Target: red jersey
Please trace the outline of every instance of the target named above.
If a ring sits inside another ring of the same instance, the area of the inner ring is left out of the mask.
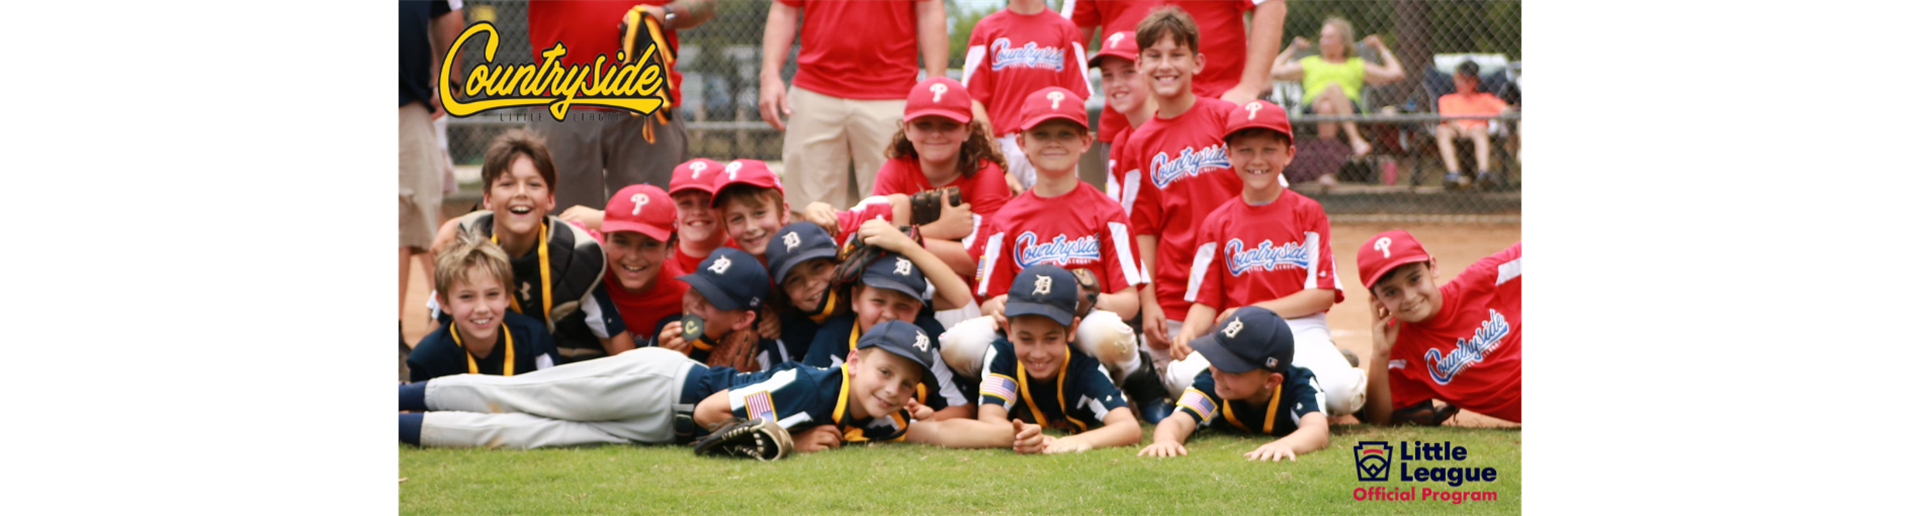
[[[987,238],[975,238],[969,252],[979,263],[976,273],[976,296],[982,301],[1006,293],[1019,271],[1036,264],[1053,263],[1067,269],[1089,269],[1098,275],[1104,292],[1110,293],[1145,282],[1137,266],[1137,244],[1131,235],[1126,218],[1117,203],[1086,183],[1080,182],[1072,191],[1058,197],[1040,198],[1030,190],[1011,200],[979,232]]]
[[[1003,169],[989,161],[983,159],[972,178],[961,177],[944,186],[959,186],[963,201],[970,204],[972,212],[983,220],[990,219],[1012,196],[1006,181]],[[896,193],[910,195],[935,188],[927,178],[917,159],[905,157],[899,157],[885,161],[876,175],[873,196],[883,196]]]
[[[1124,209],[1131,215],[1130,208],[1134,199],[1130,196],[1123,198],[1123,193],[1128,192],[1138,193],[1138,173],[1128,178],[1133,184],[1128,187],[1121,179],[1125,172],[1118,169],[1119,159],[1126,147],[1126,142],[1130,137],[1132,130],[1125,117],[1120,116],[1121,125],[1109,127],[1120,127],[1112,136],[1108,154],[1106,184],[1106,195],[1122,203]]]
[[[689,286],[676,278],[691,269],[682,267],[679,261],[671,258],[663,261],[653,286],[648,291],[632,292],[622,286],[610,268],[618,265],[610,264],[603,279],[606,289],[628,330],[633,334],[636,341],[644,341],[653,337],[652,333],[662,318],[680,314],[683,310],[682,299]]]
[[[971,97],[986,106],[988,116],[999,137],[1016,132],[1020,124],[1023,102],[1030,93],[1052,86],[1063,87],[1084,99],[1091,96],[1085,52],[1076,26],[1058,13],[1045,9],[1029,16],[1001,9],[976,23],[970,36],[962,77]]]
[[[634,4],[665,5],[670,0],[633,0],[624,2],[567,0],[529,2],[526,6],[529,35],[535,63],[541,63],[541,52],[554,46],[556,42],[564,43],[568,51],[558,62],[561,67],[579,64],[591,66],[599,54],[606,54],[609,63],[614,63],[616,55],[621,51],[618,25]],[[681,73],[676,69],[670,69],[670,99],[674,106],[681,105]],[[662,27],[669,48],[678,51],[677,31],[666,29]],[[581,109],[607,109],[595,107],[576,106]]]
[[[777,0],[783,4],[800,8],[803,20],[799,35],[800,45],[793,85],[826,95],[846,99],[878,100],[906,98],[916,81],[918,73],[918,44],[914,2],[927,0],[858,1],[850,0]]]
[[[1123,184],[1122,201],[1133,198],[1130,208],[1123,203],[1138,234],[1158,236],[1153,279],[1156,298],[1169,320],[1184,321],[1188,303],[1184,296],[1190,274],[1199,227],[1207,213],[1239,198],[1243,183],[1230,167],[1223,138],[1227,117],[1237,107],[1223,100],[1202,97],[1186,112],[1169,120],[1156,116],[1132,131],[1119,162]],[[1132,186],[1135,174],[1139,179],[1136,191],[1123,190]]]
[[[678,246],[675,245],[669,261],[676,263],[680,270],[685,271],[689,271],[696,270],[705,257],[698,257],[688,254]],[[730,240],[726,244],[727,247],[736,247]]]
[[[1199,240],[1184,298],[1185,302],[1204,304],[1219,310],[1285,297],[1306,289],[1332,289],[1337,303],[1345,299],[1334,266],[1328,219],[1319,202],[1283,188],[1281,195],[1271,203],[1255,206],[1240,199],[1214,210],[1201,225]]]
[[[1161,5],[1178,5],[1193,18],[1201,35],[1199,52],[1207,57],[1208,64],[1193,80],[1193,92],[1202,97],[1217,98],[1238,84],[1245,65],[1248,28],[1242,16],[1266,0],[1162,0],[1140,1],[1110,0],[1067,0],[1068,6],[1062,6],[1063,12],[1070,12],[1072,21],[1078,27],[1102,27],[1101,34],[1108,34],[1121,30],[1135,30],[1139,22]],[[1111,117],[1103,113],[1098,126],[1102,135],[1113,123],[1122,123],[1125,119],[1116,113]],[[1144,48],[1156,43],[1142,41],[1139,45]]]
[[[1521,243],[1516,243],[1505,250],[1478,261],[1440,288],[1442,306],[1432,317],[1420,323],[1402,323],[1388,363],[1390,389],[1395,409],[1435,397],[1465,409],[1514,422],[1521,422]]]
[[[864,199],[858,204],[848,210],[836,212],[837,221],[842,232],[835,237],[838,244],[845,245],[856,235],[861,224],[868,220],[877,218],[882,220],[893,221],[893,207],[891,203],[886,197],[876,195]]]

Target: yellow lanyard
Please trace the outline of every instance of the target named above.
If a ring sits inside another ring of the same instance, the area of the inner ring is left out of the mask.
[[[1059,372],[1056,376],[1057,397],[1062,415],[1071,423],[1077,426],[1080,432],[1086,431],[1086,424],[1073,418],[1067,414],[1068,408],[1064,396],[1064,386],[1071,357],[1070,353],[1063,357]],[[1023,363],[1016,362],[1019,388],[1022,397],[1029,408],[1029,412],[1035,417],[1036,423],[1043,427],[1048,425],[1042,410],[1034,402],[1028,388],[1029,381]]]
[[[842,432],[844,442],[862,442],[870,440],[864,435],[864,428],[848,428],[842,423],[845,412],[850,391],[849,377],[845,363],[841,367],[841,388],[833,415],[833,422]],[[896,414],[888,414],[884,417],[893,417],[896,423],[905,427],[907,422]],[[899,441],[904,440],[906,434],[902,433],[889,441]]]
[[[849,356],[857,352],[857,341],[861,334],[861,330],[856,322],[849,337]],[[917,401],[923,404],[926,403],[927,396],[926,385],[924,379],[922,383],[916,385],[916,393]]]
[[[543,321],[550,325],[554,323],[550,318],[552,302],[549,255],[548,248],[548,228],[544,220],[541,225],[537,250],[542,285]],[[510,295],[511,308],[517,313],[525,313],[520,306],[516,297]],[[497,229],[491,238],[494,243],[498,244]]]
[[[514,356],[514,347],[510,331],[502,323],[500,330],[506,341],[505,362],[503,366],[503,376],[512,376],[514,372],[515,361]],[[481,374],[476,361],[471,352],[466,350],[457,332],[457,327],[449,327],[451,335],[457,346],[461,347],[466,356],[470,374]]]
[[[820,323],[832,316],[837,300],[837,294],[830,288],[818,313],[807,317],[816,323]]]
[[[1272,394],[1265,419],[1263,433],[1272,435],[1274,426],[1275,416],[1278,411],[1278,407],[1281,396],[1281,392],[1277,390]],[[1224,409],[1224,414],[1230,423],[1243,430],[1251,432],[1252,430],[1240,422],[1234,414],[1231,405],[1231,401],[1222,399],[1222,405]]]

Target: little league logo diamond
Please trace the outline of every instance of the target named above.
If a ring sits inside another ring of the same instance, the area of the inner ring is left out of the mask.
[[[1385,441],[1361,441],[1354,448],[1354,455],[1356,463],[1356,474],[1359,481],[1370,481],[1383,482],[1388,480],[1392,451],[1390,444]]]

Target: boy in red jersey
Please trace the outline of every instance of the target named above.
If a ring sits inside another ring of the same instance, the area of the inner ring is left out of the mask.
[[[638,343],[649,341],[662,319],[678,314],[682,311],[681,299],[688,288],[688,284],[676,278],[689,272],[670,256],[677,210],[668,193],[653,185],[637,184],[623,188],[606,202],[607,209],[601,228],[608,265],[604,280],[608,292],[627,327]]]
[[[1064,88],[1083,99],[1090,96],[1084,47],[1073,23],[1049,9],[1043,0],[1008,0],[1006,9],[992,13],[979,21],[972,30],[962,75],[977,114],[986,119],[1007,158],[1009,179],[1018,183],[1018,190],[1030,189],[1036,180],[1035,172],[1015,141],[1023,102],[1030,93],[1051,86]]]
[[[1372,294],[1374,350],[1368,387],[1367,419],[1375,424],[1406,423],[1437,425],[1460,408],[1514,422],[1521,422],[1521,243],[1478,261],[1437,289],[1433,277],[1435,261],[1417,240],[1404,231],[1396,230],[1377,234],[1360,248],[1358,258],[1359,274]],[[1431,402],[1437,398],[1451,406],[1435,410]]]

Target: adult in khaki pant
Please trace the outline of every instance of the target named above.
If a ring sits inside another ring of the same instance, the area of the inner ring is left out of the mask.
[[[840,207],[851,206],[871,192],[876,172],[885,159],[884,149],[899,126],[909,91],[917,81],[916,46],[928,76],[945,76],[947,53],[944,5],[938,0],[777,0],[771,7],[764,35],[760,96],[761,117],[774,127],[786,131],[783,146],[784,178],[789,206],[798,211],[816,200]],[[790,90],[780,74],[797,31],[801,42],[797,72]],[[853,166],[856,190],[848,190],[848,165]],[[807,13],[805,27],[798,26],[801,12]]]

